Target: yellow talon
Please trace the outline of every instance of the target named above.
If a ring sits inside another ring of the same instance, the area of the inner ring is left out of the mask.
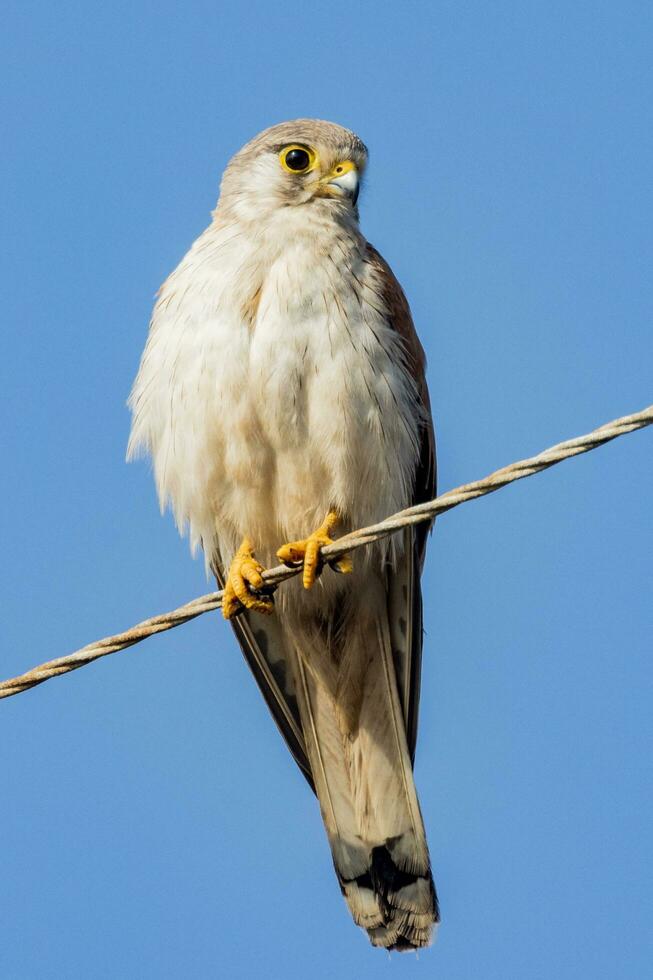
[[[256,595],[250,589],[259,590],[264,589],[264,581],[262,577],[263,567],[254,557],[253,545],[248,538],[244,538],[230,565],[225,584],[222,602],[222,612],[225,619],[229,619],[244,608],[266,614],[272,614],[274,606],[272,596]]]
[[[277,552],[277,556],[285,565],[294,566],[303,563],[303,574],[302,578],[304,589],[311,589],[322,570],[323,564],[320,553],[321,549],[333,542],[330,533],[339,521],[339,517],[335,510],[330,510],[321,526],[306,539],[285,544]],[[354,569],[351,560],[346,556],[342,556],[333,563],[334,568],[341,573],[349,573]]]

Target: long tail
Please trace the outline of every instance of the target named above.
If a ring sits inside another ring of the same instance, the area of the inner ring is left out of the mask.
[[[366,930],[373,945],[407,951],[429,945],[439,914],[424,828],[413,777],[391,649],[384,590],[380,584],[347,618],[340,641],[325,644],[315,637],[292,630],[296,655],[297,691],[308,755],[340,886],[355,922]]]

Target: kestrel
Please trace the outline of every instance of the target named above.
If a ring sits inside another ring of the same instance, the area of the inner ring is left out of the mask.
[[[273,126],[249,142],[227,164],[213,220],[160,289],[130,404],[134,417],[127,456],[151,455],[161,507],[170,504],[180,530],[188,529],[193,549],[202,546],[207,564],[226,591],[223,605],[251,671],[294,758],[318,798],[340,886],[353,917],[376,946],[402,950],[427,946],[439,916],[426,839],[412,772],[417,728],[422,640],[421,574],[428,530],[422,525],[359,551],[322,574],[320,551],[334,533],[357,529],[435,495],[435,450],[423,353],[404,294],[387,263],[361,234],[356,200],[367,160],[367,148],[353,132],[329,122],[302,119]],[[272,594],[262,585],[261,570],[278,561],[303,565],[303,573]]]

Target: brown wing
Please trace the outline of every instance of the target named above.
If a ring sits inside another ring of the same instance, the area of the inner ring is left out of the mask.
[[[230,621],[243,655],[253,675],[274,720],[290,751],[310,786],[314,790],[310,764],[308,760],[294,683],[294,674],[276,617],[267,617],[243,612]],[[224,578],[219,569],[223,566],[217,552],[212,563],[219,589],[224,588]]]
[[[393,647],[393,655],[402,705],[411,760],[414,759],[417,732],[423,634],[420,577],[424,561],[428,534],[433,522],[418,525],[404,532],[405,553],[399,567],[387,575],[388,615]],[[429,500],[436,496],[436,462],[435,437],[425,373],[426,358],[414,326],[408,302],[397,280],[386,262],[372,246],[368,244],[368,260],[376,274],[390,323],[403,340],[407,367],[415,380],[423,408],[423,420],[420,442],[420,455],[415,476],[412,499],[413,504]]]

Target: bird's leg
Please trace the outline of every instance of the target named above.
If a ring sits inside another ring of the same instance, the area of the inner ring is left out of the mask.
[[[277,556],[283,563],[290,566],[303,565],[303,574],[302,579],[304,588],[309,589],[313,586],[322,569],[323,564],[320,553],[321,548],[332,543],[331,532],[340,519],[336,511],[332,509],[326,516],[322,524],[306,539],[287,543],[277,550]],[[350,573],[353,568],[351,559],[345,555],[333,561],[333,568],[342,573]]]
[[[273,612],[274,605],[272,595],[261,592],[264,588],[264,581],[261,574],[264,570],[263,566],[255,559],[252,542],[245,536],[232,561],[226,578],[222,603],[222,611],[225,619],[229,619],[244,608],[269,615]],[[260,594],[255,594],[252,589],[257,590]]]

